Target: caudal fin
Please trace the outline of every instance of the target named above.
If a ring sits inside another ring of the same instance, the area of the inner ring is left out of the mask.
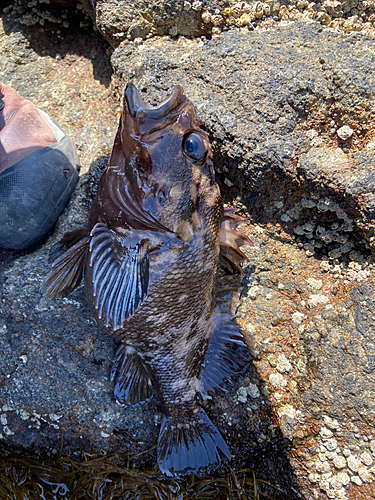
[[[212,423],[202,408],[195,421],[187,423],[175,420],[169,419],[164,416],[159,435],[157,447],[158,464],[161,472],[169,476],[183,475],[200,471],[209,471],[218,467],[221,463],[220,451],[229,461],[230,457],[230,453],[226,444],[220,433]]]

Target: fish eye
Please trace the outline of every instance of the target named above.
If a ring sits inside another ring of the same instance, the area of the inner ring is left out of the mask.
[[[184,136],[182,147],[183,151],[186,155],[194,160],[198,160],[202,159],[205,155],[207,151],[205,142],[201,135],[195,132],[190,132]]]

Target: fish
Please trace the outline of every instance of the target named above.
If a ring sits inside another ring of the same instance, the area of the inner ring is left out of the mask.
[[[247,259],[240,247],[251,242],[237,227],[245,220],[232,208],[224,208],[219,187],[216,181],[210,142],[194,107],[180,86],[176,86],[168,97],[157,106],[146,104],[135,86],[130,82],[125,89],[119,126],[107,167],[102,173],[91,209],[87,226],[66,233],[60,241],[51,247],[52,270],[43,283],[42,290],[47,299],[65,297],[79,286],[83,278],[87,300],[92,314],[99,326],[119,342],[111,373],[116,401],[122,404],[139,404],[150,400],[155,389],[159,396],[163,415],[157,445],[157,462],[162,473],[171,476],[214,470],[231,457],[227,444],[202,407],[202,399],[230,391],[234,381],[245,374],[251,360],[251,355],[238,324],[233,321],[228,302],[233,294],[230,286],[218,284],[219,269],[227,268],[223,275],[241,276],[241,263]]]

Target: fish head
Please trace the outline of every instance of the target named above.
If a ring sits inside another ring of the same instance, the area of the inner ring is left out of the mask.
[[[212,159],[212,152],[208,136],[200,127],[203,123],[198,117],[194,106],[184,94],[181,86],[176,86],[169,97],[154,107],[145,103],[135,86],[129,82],[124,93],[123,109],[119,128],[109,163],[121,167],[137,199],[141,201],[143,208],[173,229],[179,224],[180,219],[190,220],[195,209],[196,200],[202,189],[207,191],[206,195],[218,193]]]

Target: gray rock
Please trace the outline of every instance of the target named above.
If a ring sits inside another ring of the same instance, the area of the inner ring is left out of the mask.
[[[239,205],[250,212],[253,223],[247,231],[256,246],[249,248],[250,263],[247,268],[243,298],[239,311],[242,323],[255,343],[259,358],[255,364],[259,377],[266,383],[265,391],[274,410],[286,407],[293,410],[293,417],[282,413],[279,419],[280,430],[289,443],[293,470],[299,479],[299,491],[309,498],[312,485],[304,479],[305,467],[322,490],[331,495],[336,483],[335,474],[348,471],[339,459],[336,469],[331,456],[321,470],[318,457],[304,451],[310,447],[318,449],[329,439],[335,439],[339,445],[361,453],[367,452],[374,416],[374,354],[371,349],[375,339],[372,298],[375,286],[373,278],[374,166],[371,114],[375,104],[372,92],[375,82],[374,39],[357,34],[343,37],[314,25],[301,24],[253,33],[229,32],[206,42],[185,40],[177,44],[167,40],[149,40],[138,46],[123,44],[115,50],[112,60],[119,89],[132,80],[153,105],[179,83],[196,106],[212,139],[216,168],[228,201],[236,197]],[[344,142],[349,152],[345,154],[329,133],[333,118],[338,128],[348,123],[355,133]],[[286,357],[295,370],[281,376],[269,359]],[[324,433],[326,417],[338,421],[337,428]],[[312,278],[323,282],[318,293],[306,286]],[[354,490],[346,497],[358,498]],[[276,377],[283,377],[282,383],[275,384]],[[298,314],[299,322],[290,322]]]
[[[125,43],[115,50],[112,61],[119,87],[123,88],[125,82],[132,81],[139,86],[146,99],[157,102],[177,83],[181,84],[196,106],[213,140],[216,167],[226,185],[233,186],[232,193],[239,189],[247,200],[259,207],[259,213],[285,193],[298,190],[300,198],[311,191],[333,197],[347,214],[347,218],[356,219],[356,227],[372,248],[373,240],[374,183],[372,178],[374,166],[372,144],[364,148],[371,140],[371,111],[375,104],[372,90],[375,86],[373,50],[375,41],[371,38],[355,34],[343,37],[314,25],[303,24],[250,33],[228,32],[210,41],[187,41],[178,44],[162,39],[147,41],[139,46]],[[333,116],[338,124],[349,123],[354,132],[349,156],[341,151],[332,140],[329,131],[329,122]],[[321,147],[311,145],[308,131],[319,130]],[[284,202],[287,206],[293,197],[289,195]]]
[[[49,271],[48,250],[64,233],[86,222],[98,179],[107,161],[117,128],[120,100],[112,98],[109,86],[108,47],[94,32],[90,35],[80,30],[78,40],[76,34],[56,33],[26,25],[21,30],[12,17],[7,17],[0,26],[0,68],[1,78],[52,116],[75,142],[81,158],[81,178],[69,204],[59,220],[54,232],[34,247],[22,252],[0,251],[0,346],[3,354],[0,361],[0,450],[44,456],[61,451],[64,456],[70,455],[77,458],[94,450],[101,453],[138,453],[151,449],[139,459],[151,467],[155,462],[155,447],[161,418],[158,396],[146,405],[138,407],[122,407],[115,402],[112,383],[109,378],[116,343],[97,327],[90,315],[82,286],[66,299],[46,302],[40,291],[41,283]],[[204,402],[204,406],[227,440],[235,455],[234,463],[240,466],[248,460],[250,450],[264,449],[269,440],[264,441],[271,419],[270,411],[264,412],[265,398],[254,398],[251,409],[237,403],[236,393],[226,397]],[[278,459],[269,458],[270,463],[284,461],[281,438],[277,435]],[[250,387],[260,385],[256,374],[251,372],[244,382]],[[287,472],[279,483],[292,481]]]

